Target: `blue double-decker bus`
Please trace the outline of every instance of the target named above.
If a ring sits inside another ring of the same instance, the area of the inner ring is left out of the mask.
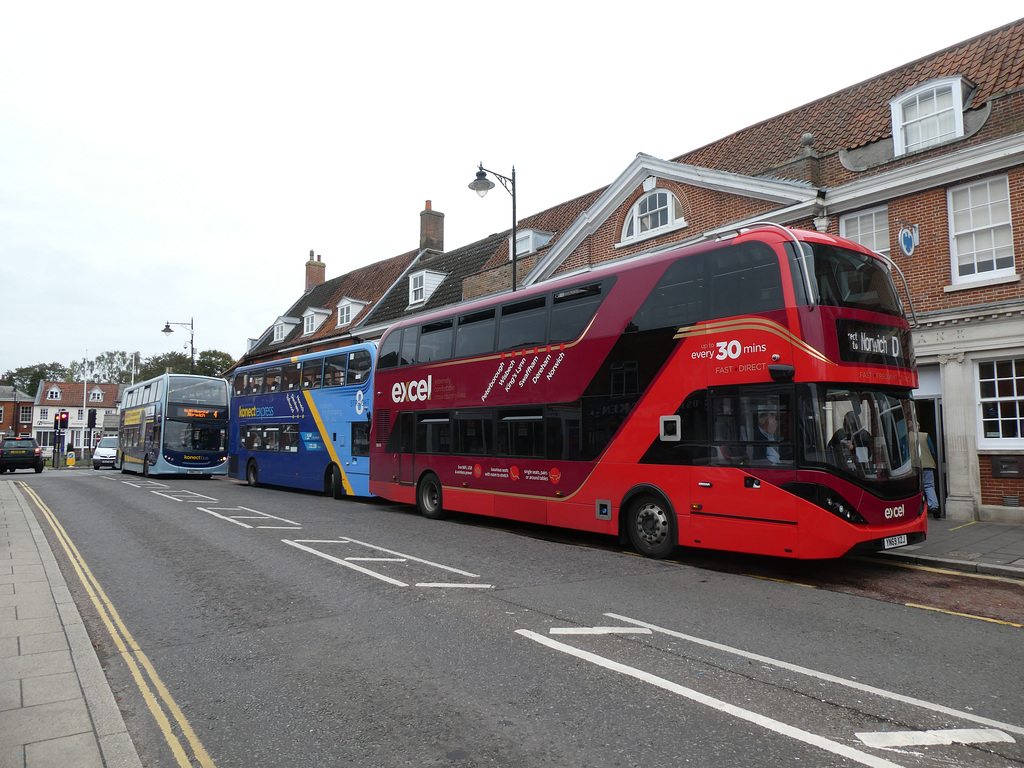
[[[371,343],[362,344],[239,368],[233,378],[228,451],[228,476],[244,480],[251,486],[266,484],[318,491],[337,499],[347,496],[369,496],[368,483],[373,367],[377,347]]]
[[[181,474],[208,476],[225,474],[227,470],[228,382],[221,378],[180,374],[165,374],[129,387],[123,395],[118,436],[117,464],[122,472],[136,472],[145,476]]]

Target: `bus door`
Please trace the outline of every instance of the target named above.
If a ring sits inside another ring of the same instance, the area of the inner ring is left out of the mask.
[[[416,413],[407,411],[399,414],[396,425],[398,433],[398,443],[399,483],[409,485],[416,484],[415,451]]]
[[[796,498],[780,487],[794,478],[792,388],[758,385],[712,388],[709,392],[709,414],[711,418],[711,455],[708,464],[694,467],[691,473],[691,542],[700,546],[783,556],[796,552],[798,537]]]

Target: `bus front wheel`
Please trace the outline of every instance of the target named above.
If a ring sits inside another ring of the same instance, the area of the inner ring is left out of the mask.
[[[149,467],[149,456],[147,455],[143,457],[142,468],[142,473],[143,477],[148,478],[150,474]]]
[[[255,461],[250,461],[247,466],[246,471],[246,482],[249,487],[256,487],[258,484],[258,468]]]
[[[661,559],[667,557],[675,548],[677,543],[676,524],[674,514],[662,500],[653,495],[643,495],[630,504],[626,525],[630,541],[638,552],[647,557]]]
[[[432,472],[425,475],[421,480],[417,489],[416,501],[419,512],[428,519],[442,519],[445,515],[443,507],[442,487],[437,476]]]

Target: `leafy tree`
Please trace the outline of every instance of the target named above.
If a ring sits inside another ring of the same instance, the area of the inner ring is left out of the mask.
[[[7,371],[4,377],[8,384],[34,397],[40,381],[64,381],[71,380],[69,368],[56,362],[46,364],[38,364]]]
[[[198,375],[213,376],[220,377],[236,361],[230,354],[216,350],[205,350],[199,353],[196,361],[195,372]]]
[[[136,381],[144,380],[161,375],[166,372],[175,373],[189,373],[191,364],[190,356],[182,352],[171,352],[153,356],[141,361],[136,374]]]
[[[92,362],[91,378],[98,382],[116,384],[126,384],[131,382],[132,378],[133,368],[137,368],[137,362],[140,358],[138,352],[129,353],[122,351],[108,351],[97,356]]]

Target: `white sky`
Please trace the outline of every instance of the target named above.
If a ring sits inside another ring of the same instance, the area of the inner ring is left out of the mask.
[[[188,348],[187,328],[164,337],[164,322],[194,322],[196,350],[217,349],[235,357],[301,294],[310,249],[323,256],[327,279],[418,247],[419,215],[428,199],[445,215],[445,247],[456,248],[511,226],[511,200],[500,187],[482,200],[467,188],[479,164],[508,176],[515,164],[520,218],[610,183],[640,151],[667,159],[1022,16],[1019,0],[986,0],[954,13],[939,11],[933,1],[832,3],[762,2],[699,3],[651,0],[633,5],[525,0],[513,2],[194,2],[0,2],[0,372],[38,363],[67,363],[113,350],[138,351],[145,357]]]

